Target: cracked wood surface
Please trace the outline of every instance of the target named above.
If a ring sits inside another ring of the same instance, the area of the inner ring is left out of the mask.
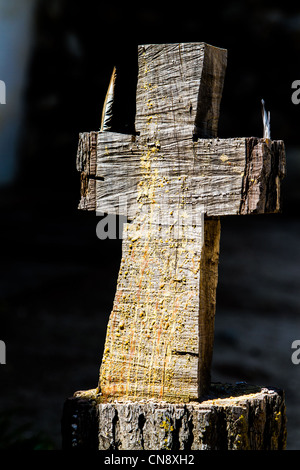
[[[80,209],[89,209],[112,214],[126,215],[131,221],[141,207],[151,203],[151,195],[154,191],[161,207],[164,203],[172,211],[183,193],[191,211],[197,205],[201,205],[202,212],[209,216],[215,216],[256,213],[272,213],[280,211],[280,181],[285,175],[285,151],[283,141],[271,141],[254,137],[225,139],[199,139],[195,142],[188,136],[181,136],[182,140],[171,142],[160,137],[155,144],[149,144],[144,147],[140,144],[140,138],[112,132],[81,133],[77,159],[77,168],[81,171],[83,184],[81,191]],[[97,153],[89,141],[97,139]],[[98,168],[95,174],[90,169],[91,165]]]
[[[166,450],[170,451],[217,450],[284,450],[286,446],[286,415],[284,393],[279,390],[246,384],[233,385],[229,384],[212,384],[209,395],[200,403],[193,402],[186,404],[182,403],[172,404],[164,401],[146,400],[135,402],[130,401],[109,403],[101,403],[101,398],[95,391],[79,392],[65,402],[62,422],[63,438],[63,449],[118,450]]]
[[[122,246],[122,257],[113,309],[110,316],[99,378],[99,389],[104,403],[119,398],[135,399],[154,398],[172,402],[197,400],[207,391],[210,384],[210,367],[213,345],[214,318],[220,233],[220,216],[256,213],[277,212],[280,208],[280,180],[285,174],[284,146],[282,141],[253,138],[220,139],[216,138],[220,104],[226,65],[226,51],[201,43],[139,46],[139,68],[136,98],[135,135],[116,133],[109,125],[112,108],[112,86],[109,91],[109,114],[104,113],[105,131],[81,134],[77,158],[77,167],[82,176],[80,208],[114,214],[126,215],[131,222],[125,225]]]

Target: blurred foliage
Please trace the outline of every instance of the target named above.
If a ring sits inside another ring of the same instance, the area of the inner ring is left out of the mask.
[[[16,408],[12,410],[8,410],[0,414],[0,450],[50,450],[54,450],[54,444],[50,437],[42,432],[33,432],[31,423],[27,423],[16,425],[18,419],[17,415],[18,411]]]

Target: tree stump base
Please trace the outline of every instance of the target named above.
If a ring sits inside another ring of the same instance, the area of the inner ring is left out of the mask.
[[[284,450],[286,445],[286,418],[284,392],[273,388],[264,388],[243,383],[234,385],[217,383],[211,385],[210,393],[201,402],[171,403],[155,400],[127,401],[101,402],[101,395],[97,395],[96,390],[75,393],[73,397],[67,399],[64,405],[62,420],[62,449],[119,450],[163,450],[167,451],[186,450]]]

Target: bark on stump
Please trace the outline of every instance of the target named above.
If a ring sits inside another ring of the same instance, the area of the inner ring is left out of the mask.
[[[175,404],[157,400],[125,401],[117,401],[110,403],[101,403],[101,396],[96,394],[96,391],[77,392],[65,402],[62,420],[62,449],[111,450],[161,450],[170,451],[183,450],[187,451],[200,450],[284,450],[286,445],[286,421],[284,392],[273,388],[263,388],[246,384],[235,385],[225,384],[212,384],[209,395],[200,402],[180,403]]]

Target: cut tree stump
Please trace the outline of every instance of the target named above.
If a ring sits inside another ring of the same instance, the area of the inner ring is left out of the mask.
[[[64,413],[63,438],[65,447],[75,445],[95,448],[152,449],[195,448],[284,448],[285,426],[283,393],[265,390],[236,397],[202,401],[210,390],[220,235],[220,218],[224,216],[272,213],[280,212],[281,179],[285,176],[285,151],[283,142],[270,140],[269,119],[264,119],[268,131],[265,138],[249,137],[218,139],[217,132],[220,104],[227,61],[227,51],[202,43],[144,45],[138,47],[138,68],[135,123],[121,125],[115,112],[120,107],[118,93],[118,70],[114,69],[104,106],[100,131],[80,133],[76,167],[81,174],[81,197],[79,208],[127,217],[122,244],[122,256],[113,308],[109,319],[97,390],[81,393],[67,401]],[[125,130],[135,128],[130,135]]]
[[[126,402],[101,403],[101,398],[96,391],[78,392],[66,401],[62,420],[63,440],[63,449],[110,450],[163,450],[167,451],[220,450],[284,450],[286,445],[286,418],[283,392],[270,388],[264,388],[243,384],[239,385],[213,384],[210,390],[210,395],[200,403],[196,402],[171,404],[164,401],[146,400],[136,402],[124,401]]]

